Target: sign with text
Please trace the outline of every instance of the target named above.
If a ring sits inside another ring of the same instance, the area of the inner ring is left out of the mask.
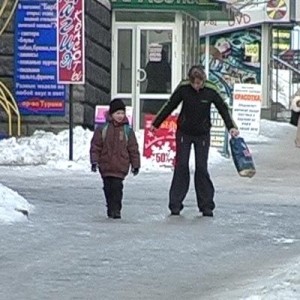
[[[234,84],[233,104],[233,108],[232,115],[243,137],[246,137],[250,135],[258,135],[260,128],[261,102],[262,104],[262,89],[261,85],[255,84]]]
[[[65,105],[66,93],[64,85],[57,84],[57,76],[56,67],[57,63],[56,54],[57,49],[56,44],[56,1],[26,0],[20,0],[17,7],[15,29],[15,67],[14,90],[16,100],[21,114],[50,115],[65,115]]]
[[[207,10],[212,9],[210,10],[215,10],[221,7],[220,3],[215,3],[209,0],[152,0],[111,0],[113,9],[144,9],[179,10],[198,10],[202,8]]]
[[[223,119],[222,118],[215,107],[212,107],[211,112],[211,121],[212,125],[211,132],[211,146],[214,147],[221,149],[224,147],[225,139],[225,130],[226,130]]]
[[[109,105],[97,105],[95,109],[95,126],[104,124],[106,123],[107,115],[109,109]],[[128,119],[130,125],[132,126],[133,110],[134,109],[130,106],[127,106],[126,109],[126,115]]]
[[[155,117],[154,115],[145,115],[144,122],[144,139],[143,156],[151,160],[159,166],[164,167],[173,167],[175,163],[176,149],[176,139],[175,135],[177,127],[177,116],[170,115],[161,125],[159,129],[155,130],[155,132],[151,132],[150,128]]]
[[[289,23],[291,20],[291,16],[290,11],[292,7],[290,1],[291,0],[272,0],[268,1],[261,1],[256,4],[246,6],[243,10],[238,10],[234,15],[234,19],[226,21],[210,20],[200,21],[200,37],[215,34],[219,34],[223,32],[231,31],[265,23]]]
[[[57,0],[57,44],[58,46],[57,51],[58,65],[57,63],[58,71],[58,82],[68,84],[83,84],[85,80],[85,57],[84,48],[85,44],[84,39],[84,0]]]

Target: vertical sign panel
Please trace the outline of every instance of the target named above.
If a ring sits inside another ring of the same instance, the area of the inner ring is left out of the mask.
[[[234,84],[234,91],[233,110],[232,115],[241,133],[244,138],[252,136],[259,136],[260,126],[261,105],[262,99],[262,86],[257,84]]]
[[[57,30],[58,44],[58,83],[79,84],[84,84],[84,66],[85,62],[84,60],[85,56],[84,51],[84,4],[83,0],[58,0],[58,7],[57,19],[58,26]]]
[[[65,86],[57,84],[57,61],[56,54],[57,50],[56,43],[56,1],[30,0],[20,0],[17,8],[15,30],[15,76],[14,85],[15,97],[21,113],[27,115],[31,114],[40,115],[65,115]]]

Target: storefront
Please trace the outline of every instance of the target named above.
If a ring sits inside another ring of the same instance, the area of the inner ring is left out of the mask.
[[[119,0],[112,0],[112,97],[120,97],[126,100],[126,104],[133,107],[133,124],[136,129],[143,127],[144,115],[157,113],[181,80],[186,77],[188,69],[194,64],[199,63],[199,21],[211,18],[222,20],[226,20],[231,16],[222,4],[206,0],[185,1],[187,0],[175,1],[167,0],[163,1]]]

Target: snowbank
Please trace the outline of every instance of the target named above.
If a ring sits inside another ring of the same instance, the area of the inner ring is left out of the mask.
[[[22,221],[26,221],[27,219],[27,213],[28,213],[33,210],[33,206],[28,203],[25,199],[16,192],[4,186],[0,183],[0,223],[9,223]]]

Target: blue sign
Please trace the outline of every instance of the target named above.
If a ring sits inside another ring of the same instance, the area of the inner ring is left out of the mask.
[[[20,0],[17,8],[15,30],[15,78],[14,83],[15,97],[21,114],[30,115],[65,115],[65,110],[66,90],[65,85],[57,84],[57,45],[56,28],[57,24],[56,11],[56,1],[38,0]]]

